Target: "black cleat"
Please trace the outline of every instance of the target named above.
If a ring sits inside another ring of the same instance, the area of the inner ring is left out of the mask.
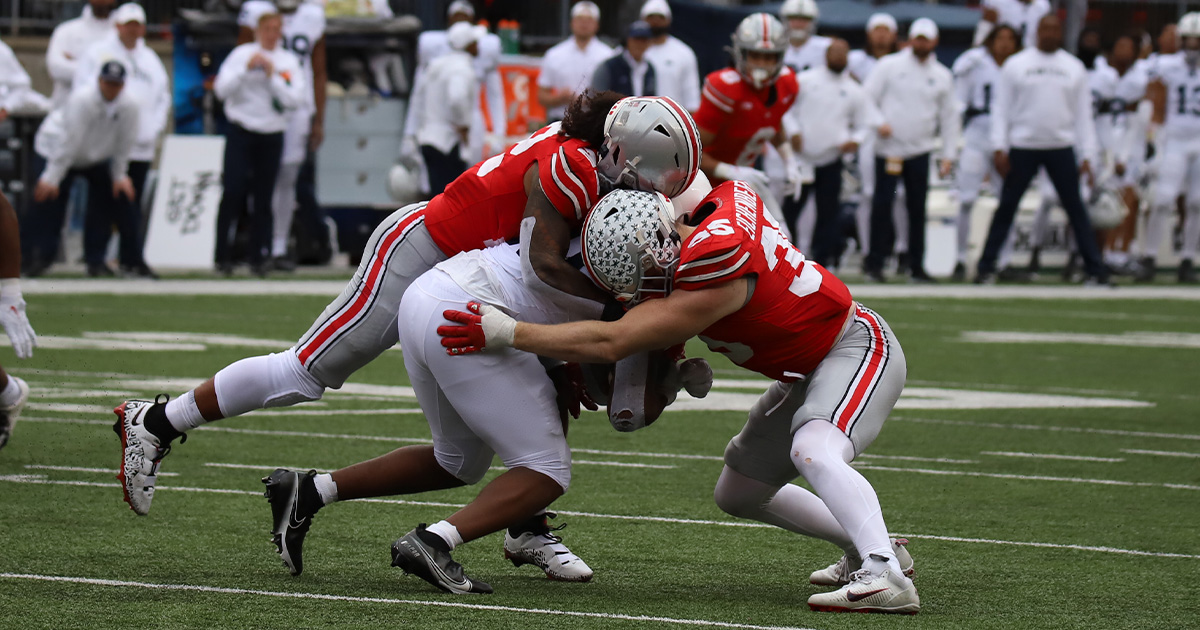
[[[441,590],[455,594],[489,594],[494,591],[490,585],[466,576],[461,565],[453,560],[448,552],[438,549],[422,540],[420,534],[425,534],[426,524],[422,524],[394,542],[391,548],[393,561],[392,566],[400,567],[405,573],[418,576]]]
[[[302,473],[281,468],[276,470],[267,477],[261,479],[266,486],[265,495],[271,505],[273,518],[272,541],[276,546],[283,563],[290,571],[292,575],[300,575],[303,568],[302,552],[304,539],[311,525],[313,516],[321,506],[309,505],[301,488],[304,481],[317,475],[315,469]]]
[[[962,263],[956,263],[951,278],[952,281],[957,282],[965,282],[967,278],[967,273],[965,265]]]
[[[888,282],[881,269],[864,269],[865,282],[882,284]]]
[[[1179,265],[1177,277],[1177,281],[1181,284],[1197,284],[1200,280],[1197,276],[1192,259],[1182,259]]]
[[[923,270],[918,270],[911,273],[909,280],[909,284],[917,284],[928,285],[937,284],[937,280],[929,275]]]
[[[1152,257],[1143,257],[1138,261],[1137,270],[1134,275],[1134,281],[1138,283],[1153,283],[1156,273],[1156,260]]]

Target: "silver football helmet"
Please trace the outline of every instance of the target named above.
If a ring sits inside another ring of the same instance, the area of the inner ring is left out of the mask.
[[[1099,230],[1105,230],[1112,229],[1118,226],[1125,220],[1128,209],[1118,191],[1107,185],[1096,185],[1088,201],[1088,210],[1089,218],[1093,228]]]
[[[618,189],[611,192],[601,199],[586,218],[581,235],[583,260],[589,272],[598,284],[612,293],[619,301],[633,305],[654,294],[666,295],[670,293],[673,275],[679,262],[681,240],[674,228],[671,203],[660,193]]]
[[[700,135],[695,123],[688,112],[668,97],[629,97],[619,101],[610,109],[604,124],[604,142],[599,153],[598,171],[611,185],[645,191],[657,191],[669,197],[676,196],[688,187],[699,170],[701,155]]]
[[[789,41],[787,29],[776,17],[766,13],[755,13],[743,19],[732,35],[732,51],[737,69],[743,78],[757,89],[761,89],[773,83],[783,68],[783,56]],[[746,56],[751,52],[775,54],[779,58],[772,67],[750,67]]]
[[[281,13],[289,14],[297,11],[304,0],[274,0],[274,4]]]
[[[781,7],[780,15],[788,29],[788,37],[795,42],[803,42],[815,32],[817,21],[819,17],[819,10],[815,0],[786,0]],[[804,29],[793,29],[785,21],[793,17],[811,19],[809,26]]]

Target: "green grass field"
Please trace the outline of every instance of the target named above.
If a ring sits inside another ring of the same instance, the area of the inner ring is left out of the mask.
[[[841,555],[832,545],[725,516],[710,498],[724,446],[764,386],[730,381],[759,378],[716,357],[721,408],[669,411],[656,425],[635,434],[616,434],[601,414],[590,414],[570,426],[576,463],[571,491],[557,503],[566,543],[597,572],[590,584],[551,583],[534,567],[515,568],[502,557],[499,533],[463,546],[454,557],[497,590],[490,596],[452,597],[390,566],[389,543],[420,522],[436,522],[470,499],[478,488],[331,506],[318,514],[305,547],[305,573],[294,579],[281,565],[269,540],[270,514],[259,479],[275,466],[335,469],[429,437],[427,425],[409,395],[400,351],[389,352],[319,403],[225,421],[196,432],[166,460],[151,515],[138,518],[123,502],[114,475],[121,456],[109,409],[125,398],[181,393],[235,359],[285,347],[307,328],[327,301],[325,297],[28,295],[31,320],[44,341],[32,360],[17,363],[9,347],[0,348],[0,363],[34,387],[32,403],[0,457],[0,628],[288,627],[523,628],[741,627],[862,628],[1200,628],[1200,303],[1194,301],[863,299],[893,325],[909,360],[909,390],[877,441],[857,463],[878,490],[890,530],[910,537],[923,611],[914,617],[812,613],[807,607],[808,575]]]

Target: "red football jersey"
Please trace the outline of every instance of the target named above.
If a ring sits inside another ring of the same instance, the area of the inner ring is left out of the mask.
[[[598,198],[599,179],[596,169],[597,156],[587,143],[579,139],[558,137],[559,123],[553,123],[503,153],[476,164],[466,171],[430,201],[425,210],[425,225],[436,244],[447,256],[517,239],[527,200],[523,179],[531,164],[538,162],[538,175],[542,190],[575,232],[579,230],[586,215]]]
[[[719,184],[698,206],[697,212],[704,212],[708,203],[717,206],[682,244],[680,264],[674,278],[676,290],[694,290],[746,276],[756,276],[752,297],[745,306],[704,330],[700,337],[711,350],[726,354],[734,363],[777,380],[790,382],[812,371],[827,354],[839,336],[853,301],[847,287],[825,268],[807,259],[788,242],[760,199],[745,182],[736,181]]]
[[[705,79],[700,108],[694,117],[699,129],[715,133],[715,140],[704,147],[704,151],[720,161],[745,166],[753,165],[781,126],[784,115],[796,100],[800,87],[793,71],[785,66],[772,86],[757,91],[741,77],[737,70],[731,68],[710,73]]]

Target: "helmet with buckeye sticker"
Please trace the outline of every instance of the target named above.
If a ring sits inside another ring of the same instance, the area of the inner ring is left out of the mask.
[[[616,189],[601,199],[586,218],[581,235],[583,259],[587,269],[598,285],[612,293],[618,300],[631,306],[653,295],[666,296],[671,291],[674,272],[679,263],[681,239],[675,230],[672,204],[660,193]]]

